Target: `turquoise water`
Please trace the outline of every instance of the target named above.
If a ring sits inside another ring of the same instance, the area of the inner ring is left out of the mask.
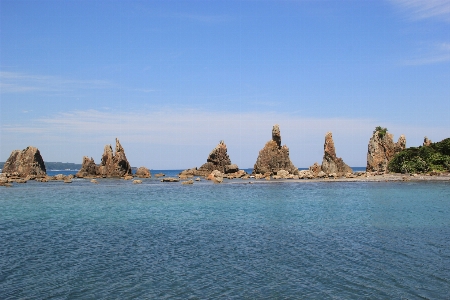
[[[134,186],[130,181],[102,179],[95,185],[86,180],[76,180],[71,184],[56,182],[43,183],[31,182],[11,188],[0,188],[0,299],[84,298],[89,299],[170,298],[187,299],[224,298],[329,299],[449,299],[450,289],[450,184],[445,182],[409,183],[320,182],[244,184],[243,180],[233,180],[234,184],[215,185],[205,181],[186,186],[176,183],[161,183],[153,178]]]

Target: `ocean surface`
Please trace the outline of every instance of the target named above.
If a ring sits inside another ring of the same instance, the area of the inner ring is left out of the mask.
[[[0,299],[253,299],[450,299],[450,184],[446,182],[273,182],[248,184],[248,180],[235,179],[219,185],[203,180],[187,186],[176,183],[162,183],[153,177],[136,186],[130,181],[111,179],[99,179],[99,184],[91,184],[88,179],[75,179],[70,185],[60,182],[15,184],[12,188],[0,187]]]

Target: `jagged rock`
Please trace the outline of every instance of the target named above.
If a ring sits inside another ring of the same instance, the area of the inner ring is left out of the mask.
[[[95,177],[99,175],[99,168],[95,163],[94,159],[92,157],[90,158],[86,156],[83,157],[82,165],[81,169],[77,172],[76,177],[83,178]]]
[[[89,182],[96,184],[98,184],[98,181],[95,179],[91,179],[91,181]]]
[[[28,176],[33,175],[37,177],[46,177],[46,170],[44,162],[41,155],[39,151],[36,147],[30,146],[21,151],[19,150],[13,150],[8,160],[5,163],[2,172],[5,173],[16,173],[17,176],[23,178]]]
[[[143,167],[138,168],[135,174],[137,177],[142,178],[151,178],[151,174],[149,169],[145,167],[141,166]]]
[[[337,157],[336,155],[334,143],[331,132],[328,132],[325,136],[324,150],[324,154],[322,163],[321,170],[327,174],[335,173],[339,176],[343,176],[345,174],[353,171],[342,159]]]
[[[118,139],[116,138],[115,154],[113,151],[111,145],[105,145],[104,151],[99,169],[99,173],[104,177],[121,177],[132,174],[131,167],[127,159],[123,148],[120,143]]]
[[[384,134],[377,130],[375,130],[372,136],[369,141],[368,146],[367,161],[366,172],[378,172],[383,173],[388,171],[388,165],[390,161],[395,155],[397,153],[405,149],[406,147],[406,139],[404,135],[401,135],[397,143],[393,143],[393,135],[385,131]]]
[[[317,176],[321,170],[321,165],[320,165],[316,162],[311,166],[309,167],[309,171],[310,171],[312,176],[314,177],[318,177]]]
[[[425,135],[424,139],[423,146],[430,146],[432,143],[431,139],[430,141]]]
[[[273,126],[272,133],[272,139],[265,144],[264,148],[260,151],[256,162],[254,166],[253,173],[256,174],[266,174],[264,173],[276,174],[280,170],[285,170],[292,174],[298,174],[298,169],[294,166],[289,157],[289,148],[285,145],[281,146],[281,137],[279,125],[277,124]]]
[[[201,180],[198,176],[195,180],[196,181],[200,181]]]
[[[191,180],[185,181],[182,182],[183,185],[192,185],[194,182],[192,179]]]
[[[125,180],[132,180],[133,178],[133,176],[131,175],[127,175],[122,178]]]
[[[142,184],[142,180],[133,180],[133,184]]]
[[[212,171],[217,170],[225,174],[238,172],[239,168],[236,164],[232,164],[230,159],[227,153],[227,147],[224,141],[220,141],[218,145],[211,151],[207,159],[207,162],[197,169],[197,168],[188,169],[181,172],[179,175],[186,176],[186,175],[199,176],[208,176]]]
[[[162,173],[157,173],[159,174],[155,174],[155,176],[156,178],[163,177],[166,175]]]

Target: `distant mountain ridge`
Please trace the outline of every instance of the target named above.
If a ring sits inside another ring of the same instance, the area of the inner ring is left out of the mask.
[[[56,162],[45,162],[45,166],[47,171],[50,170],[64,170],[68,169],[73,170],[78,170],[81,168],[81,164],[70,163]],[[3,169],[5,162],[0,162],[0,169]]]

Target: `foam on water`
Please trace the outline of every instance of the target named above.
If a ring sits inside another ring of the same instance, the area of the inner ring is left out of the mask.
[[[34,182],[0,190],[0,299],[30,298],[322,298],[354,299],[369,298],[446,298],[450,293],[450,186],[447,182],[409,183],[338,183],[334,182],[306,183],[232,184],[215,185],[204,181],[187,187],[178,183],[162,183],[153,178],[138,186],[123,180],[100,179],[97,186],[82,178],[68,185],[61,182],[38,183]]]

